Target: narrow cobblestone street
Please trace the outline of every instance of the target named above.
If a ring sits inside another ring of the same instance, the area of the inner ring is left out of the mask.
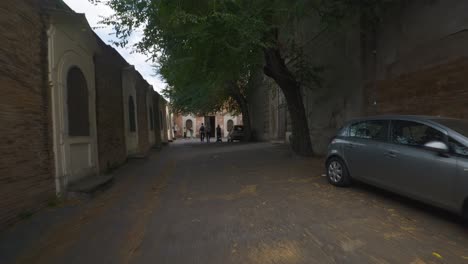
[[[335,188],[327,183],[321,159],[301,159],[292,155],[286,146],[267,143],[251,144],[204,144],[180,140],[158,152],[154,152],[148,159],[134,160],[115,172],[115,181],[112,187],[88,201],[70,201],[59,207],[46,209],[12,227],[0,235],[0,263],[202,263],[443,263],[468,263],[468,232],[460,224],[457,216],[357,183],[351,188]]]

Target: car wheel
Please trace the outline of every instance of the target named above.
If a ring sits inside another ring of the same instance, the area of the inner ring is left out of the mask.
[[[350,185],[351,183],[351,179],[349,175],[348,170],[344,162],[340,158],[334,157],[327,162],[327,177],[330,184],[341,187],[345,187]]]

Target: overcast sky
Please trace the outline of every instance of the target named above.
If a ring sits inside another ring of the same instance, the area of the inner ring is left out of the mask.
[[[110,44],[110,40],[115,37],[111,34],[113,29],[99,24],[102,16],[107,17],[113,13],[112,9],[102,4],[98,5],[91,4],[88,0],[64,0],[64,2],[72,8],[76,13],[84,13],[91,27],[95,28],[95,32],[100,36],[102,40],[108,44]],[[136,68],[148,82],[153,86],[156,91],[160,92],[165,86],[165,84],[158,75],[156,77],[151,62],[146,62],[147,58],[145,55],[133,52],[132,47],[124,48],[118,48],[113,46],[127,61],[129,63],[135,66]],[[142,36],[137,33],[133,35],[129,42],[135,43]]]

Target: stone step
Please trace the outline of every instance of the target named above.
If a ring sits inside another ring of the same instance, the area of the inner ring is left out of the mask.
[[[92,198],[98,193],[105,190],[111,186],[113,182],[114,178],[112,175],[100,175],[98,176],[92,176],[88,177],[76,182],[69,185],[68,188],[67,196],[74,198]]]

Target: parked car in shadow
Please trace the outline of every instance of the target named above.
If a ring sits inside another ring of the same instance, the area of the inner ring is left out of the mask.
[[[458,213],[468,219],[468,121],[448,118],[425,116],[378,116],[353,120],[340,129],[329,145],[326,163],[328,181],[332,184],[338,186],[349,186],[354,179],[439,207]]]
[[[241,141],[244,137],[244,126],[242,125],[235,125],[231,131],[229,133],[227,138],[228,142],[239,141]]]

